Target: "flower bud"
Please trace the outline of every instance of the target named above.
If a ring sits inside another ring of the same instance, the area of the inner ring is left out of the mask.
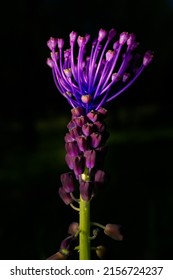
[[[119,43],[120,45],[124,45],[128,39],[129,36],[127,32],[122,32],[120,35],[119,39]]]
[[[68,68],[64,69],[64,72],[67,78],[71,78],[72,74],[72,72],[71,68]]]
[[[79,136],[81,135],[81,131],[80,127],[76,127],[78,126],[74,127],[74,128],[70,130],[70,135],[71,135],[73,139],[75,139]]]
[[[62,186],[61,188],[60,186],[59,191],[59,195],[65,204],[68,205],[72,203],[73,201],[73,200],[68,192],[67,194]]]
[[[69,142],[65,143],[65,148],[67,153],[71,156],[77,156],[79,152],[78,146],[76,142],[77,141],[73,142]]]
[[[77,126],[82,127],[86,122],[87,121],[86,116],[79,116],[81,117],[77,117],[73,119]]]
[[[77,33],[73,31],[69,34],[70,40],[70,45],[74,44],[75,41],[77,37]]]
[[[93,131],[93,124],[91,123],[87,123],[82,126],[82,131],[85,136],[89,136]]]
[[[61,174],[60,178],[63,188],[67,194],[68,193],[73,192],[75,190],[75,186],[73,174],[70,172],[66,173]]]
[[[92,182],[86,182],[82,181],[80,184],[80,194],[83,200],[88,201],[91,199],[92,192],[93,188],[93,186]]]
[[[90,103],[92,99],[91,95],[82,95],[81,97],[81,101],[86,104]]]
[[[136,37],[135,34],[131,33],[130,35],[129,33],[129,36],[127,40],[127,44],[128,46],[132,46],[135,42]]]
[[[51,58],[47,58],[47,62],[46,60],[47,65],[51,68],[53,68],[54,64],[54,63]]]
[[[94,132],[90,135],[91,139],[91,147],[96,148],[100,145],[102,139],[102,135],[100,133]]]
[[[93,122],[95,122],[98,118],[98,113],[92,110],[93,111],[90,111],[87,115],[87,116],[89,119],[90,120]]]
[[[108,35],[108,39],[111,40],[116,34],[116,30],[112,28],[109,32]]]
[[[107,110],[105,108],[101,107],[96,111],[101,115],[101,116],[105,118],[107,115]]]
[[[97,170],[95,174],[94,181],[98,186],[99,184],[99,186],[104,184],[105,182],[106,177],[106,173],[102,170]]]
[[[84,136],[78,136],[77,138],[76,136],[76,140],[78,145],[79,150],[83,152],[87,149],[87,138]]]
[[[97,131],[101,133],[102,132],[105,130],[105,126],[102,122],[96,121],[94,124],[95,128],[96,126]]]
[[[147,51],[144,56],[143,61],[143,65],[146,66],[152,62],[153,58],[153,53],[151,51]]]
[[[100,245],[101,246],[97,246],[96,249],[96,253],[99,258],[102,259],[105,257],[106,252],[106,248],[104,246]]]
[[[62,38],[58,38],[57,43],[58,41],[58,48],[61,49],[63,48],[64,44],[64,40]]]
[[[84,152],[85,162],[87,168],[93,168],[95,166],[96,158],[96,154],[95,150],[88,150]]]
[[[64,139],[66,143],[69,142],[73,142],[75,140],[70,133],[66,133],[65,137],[64,138]]]
[[[124,73],[123,78],[122,77],[123,82],[125,82],[129,80],[130,74],[128,73]]]
[[[75,235],[79,230],[79,224],[76,222],[74,222],[70,224],[68,229],[68,233],[71,235]]]
[[[73,163],[73,167],[75,175],[77,176],[83,173],[84,171],[84,164],[85,162],[84,157],[80,156],[78,156],[74,158]]]
[[[68,154],[65,155],[65,160],[68,166],[72,171],[73,169],[73,161],[74,163],[73,157],[72,157]]]
[[[72,128],[76,127],[76,125],[74,121],[72,120],[68,123],[67,128],[70,129],[74,129]]]
[[[51,36],[47,43],[47,45],[52,52],[55,48],[57,43],[57,39],[56,39],[52,37]]]
[[[120,241],[123,240],[123,237],[120,231],[121,226],[116,224],[108,224],[105,226],[104,233],[113,239],[116,240]]]
[[[83,111],[81,107],[78,107],[71,109],[72,116],[74,117],[78,117],[82,115]]]
[[[103,29],[101,29],[99,30],[98,39],[99,43],[100,42],[106,37],[107,33],[107,31]]]
[[[110,61],[113,57],[114,53],[112,50],[108,50],[106,54],[106,61]]]

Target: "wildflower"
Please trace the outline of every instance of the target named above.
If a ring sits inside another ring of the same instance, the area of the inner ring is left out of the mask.
[[[92,41],[90,51],[88,51],[90,35],[78,36],[76,32],[72,31],[69,36],[69,49],[64,49],[65,41],[61,38],[50,38],[47,45],[51,52],[47,62],[52,71],[55,84],[59,91],[67,100],[71,107],[71,119],[67,126],[68,130],[64,138],[66,151],[65,160],[70,171],[62,174],[60,178],[62,185],[59,189],[59,195],[66,205],[70,205],[73,209],[79,211],[79,223],[73,223],[69,226],[68,233],[71,235],[62,241],[59,251],[48,259],[66,259],[73,249],[79,250],[81,260],[89,259],[90,245],[88,241],[96,238],[98,234],[98,229],[93,229],[93,236],[90,236],[91,225],[97,226],[103,230],[105,234],[115,240],[122,240],[123,236],[120,230],[120,226],[115,224],[108,224],[104,226],[98,223],[90,223],[90,201],[103,187],[107,181],[108,177],[104,169],[104,163],[107,150],[106,142],[109,136],[106,126],[104,121],[107,115],[106,105],[130,87],[144,70],[151,62],[153,58],[153,53],[149,50],[142,56],[135,54],[138,44],[136,37],[133,33],[123,32],[118,36],[114,29],[107,31],[100,28],[97,38]],[[98,257],[103,259],[105,252],[104,246],[97,246],[95,249]],[[75,246],[78,234],[79,236],[79,246]],[[78,203],[78,208],[73,204]],[[77,187],[75,180],[79,183]]]
[[[55,84],[59,91],[67,100],[72,107],[77,111],[77,107],[84,111],[86,114],[93,110],[97,111],[102,106],[104,106],[123,92],[128,89],[131,84],[136,80],[141,73],[151,62],[153,58],[153,54],[151,51],[147,51],[143,56],[143,60],[138,59],[138,66],[136,69],[136,56],[133,51],[138,47],[134,33],[122,32],[115,41],[116,31],[112,28],[108,33],[105,29],[100,29],[97,38],[91,42],[91,51],[87,54],[86,49],[89,43],[90,35],[86,34],[84,37],[78,36],[76,32],[72,31],[69,36],[70,49],[64,49],[64,40],[61,38],[54,38],[52,37],[48,40],[47,45],[51,52],[51,57],[47,59],[48,66],[51,67]],[[76,44],[78,44],[78,53],[76,58],[75,53]]]

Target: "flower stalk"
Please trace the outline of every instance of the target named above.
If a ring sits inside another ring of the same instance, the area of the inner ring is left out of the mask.
[[[90,238],[89,240],[90,232],[90,201],[86,201],[81,198],[83,197],[80,197],[80,214],[79,222],[80,226],[79,239],[79,259],[82,260],[90,260]]]

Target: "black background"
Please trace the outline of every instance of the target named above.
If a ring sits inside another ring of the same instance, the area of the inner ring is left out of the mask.
[[[1,99],[0,105],[1,125],[1,137],[0,204],[0,259],[44,259],[58,250],[61,240],[66,237],[69,223],[78,219],[78,215],[70,208],[64,205],[58,196],[59,178],[60,174],[68,170],[64,160],[64,136],[67,124],[70,119],[70,107],[59,93],[54,85],[50,69],[46,64],[46,60],[49,55],[49,51],[46,44],[50,36],[63,37],[68,41],[68,35],[72,30],[77,31],[81,36],[88,32],[94,38],[100,28],[108,29],[115,28],[119,33],[123,31],[134,32],[140,44],[139,49],[141,53],[149,49],[154,50],[154,61],[145,71],[131,88],[111,103],[107,120],[108,129],[111,135],[108,142],[109,150],[106,161],[106,169],[111,175],[110,182],[104,191],[92,201],[92,219],[103,224],[110,223],[121,223],[125,229],[125,237],[123,242],[116,242],[101,234],[95,244],[105,244],[109,250],[108,258],[119,259],[173,259],[173,228],[172,224],[173,210],[173,189],[172,166],[173,135],[172,94],[172,73],[173,41],[172,37],[173,11],[173,0],[131,1],[126,0],[116,1],[77,1],[39,0],[33,1],[19,0],[17,1],[1,1],[1,32],[1,81],[0,85]]]

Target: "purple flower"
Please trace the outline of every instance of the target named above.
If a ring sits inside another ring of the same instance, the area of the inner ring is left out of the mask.
[[[88,201],[92,198],[91,197],[93,189],[93,183],[91,182],[86,182],[82,181],[80,184],[80,193],[83,200]]]
[[[59,191],[59,195],[66,205],[68,205],[72,203],[73,201],[73,200],[70,195],[69,193],[66,193],[63,187],[60,187],[58,191]]]
[[[66,173],[61,174],[61,176],[60,177],[63,188],[67,194],[68,193],[73,192],[75,190],[75,186],[73,174],[70,172]]]
[[[123,32],[115,39],[116,33],[114,29],[107,31],[101,28],[98,33],[98,37],[92,41],[91,47],[91,51],[86,51],[90,37],[87,33],[84,37],[78,36],[76,32],[72,31],[69,36],[70,49],[64,49],[64,40],[60,38],[50,38],[47,44],[51,52],[51,57],[47,59],[47,64],[51,67],[55,84],[59,91],[67,100],[73,108],[80,107],[86,114],[92,110],[98,110],[100,107],[105,105],[127,89],[138,77],[145,68],[153,60],[153,53],[149,50],[143,55],[143,59],[138,58],[138,63],[136,63],[136,54],[134,54],[134,50],[138,47],[138,43],[136,41],[135,35]],[[73,112],[79,116],[81,112],[77,110]],[[76,57],[76,50],[78,47],[77,53]]]
[[[116,240],[120,241],[123,240],[123,236],[120,231],[121,227],[120,225],[114,224],[108,224],[105,226],[104,233],[113,239]]]

